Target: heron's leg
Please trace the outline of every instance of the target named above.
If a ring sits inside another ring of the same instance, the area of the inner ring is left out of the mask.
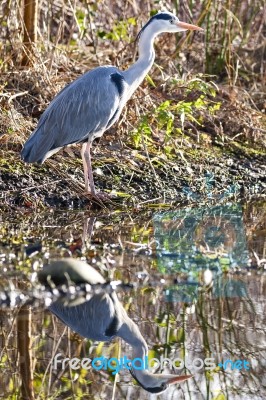
[[[86,240],[90,245],[91,243],[91,238],[93,233],[93,229],[96,218],[97,217],[88,217],[90,218],[85,218],[83,228],[82,240],[83,246],[86,244]]]
[[[91,142],[89,141],[82,144],[81,154],[83,162],[84,172],[85,186],[85,190],[88,194],[89,192],[96,197],[96,193],[94,184],[92,168],[91,163],[91,156],[90,152],[91,146]],[[89,183],[90,185],[90,192],[89,189]]]
[[[83,163],[84,174],[85,186],[85,191],[87,192],[89,191],[88,184],[88,171],[87,164],[86,160],[84,156],[84,153],[86,149],[87,143],[84,143],[82,144],[81,155]]]

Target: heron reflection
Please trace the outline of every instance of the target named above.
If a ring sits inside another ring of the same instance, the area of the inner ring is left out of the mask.
[[[116,337],[120,337],[132,347],[132,358],[139,358],[144,359],[148,354],[148,349],[147,344],[138,327],[131,319],[118,299],[115,291],[92,294],[90,298],[80,304],[71,306],[65,305],[58,300],[49,306],[50,311],[74,331],[84,337],[99,341],[109,341]],[[70,280],[77,284],[83,282],[92,285],[106,283],[105,279],[92,267],[81,261],[70,258],[54,261],[39,273],[39,280],[43,283],[53,282],[57,284],[65,283]],[[191,375],[180,376],[168,374],[154,374],[144,369],[143,370],[137,369],[132,366],[130,371],[135,380],[147,391],[153,393],[160,393],[166,390],[170,385],[182,382],[190,378]]]

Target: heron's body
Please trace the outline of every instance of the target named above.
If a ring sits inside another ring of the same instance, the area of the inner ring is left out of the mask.
[[[24,161],[30,163],[34,162],[41,163],[61,148],[74,143],[83,143],[81,154],[83,159],[85,183],[85,189],[89,193],[89,183],[91,193],[96,196],[92,173],[90,151],[92,140],[99,137],[117,121],[125,104],[146,76],[154,62],[155,55],[153,45],[155,37],[162,32],[180,32],[188,29],[201,30],[201,28],[180,22],[174,15],[168,12],[162,12],[152,17],[139,33],[139,59],[129,69],[122,71],[112,66],[99,67],[86,73],[64,88],[54,99],[43,114],[35,130],[25,144],[21,154]]]
[[[25,161],[41,163],[62,147],[75,143],[91,141],[100,136],[118,119],[123,107],[126,85],[125,80],[117,68],[110,66],[99,67],[86,73],[67,86],[55,97],[41,117],[37,127],[28,140],[24,147],[22,155]],[[105,96],[100,95],[105,92]]]

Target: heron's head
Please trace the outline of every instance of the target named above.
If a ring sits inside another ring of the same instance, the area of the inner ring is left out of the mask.
[[[173,13],[166,11],[162,11],[153,16],[144,26],[139,33],[137,38],[139,39],[142,34],[147,30],[151,30],[156,34],[164,32],[171,32],[169,33],[181,32],[189,30],[194,30],[203,31],[203,29],[195,25],[194,25],[179,21],[179,20]]]
[[[185,375],[181,376],[166,374],[153,374],[145,370],[137,370],[131,369],[130,372],[133,377],[138,383],[142,388],[151,393],[158,394],[163,392],[168,389],[168,387],[174,384],[178,384],[182,382],[187,380],[193,376],[191,375]]]

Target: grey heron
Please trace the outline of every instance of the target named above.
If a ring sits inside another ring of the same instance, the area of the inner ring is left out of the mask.
[[[84,337],[99,341],[109,341],[116,337],[120,337],[131,346],[133,350],[132,359],[137,358],[144,359],[148,354],[148,349],[147,344],[138,327],[128,315],[126,311],[118,299],[115,290],[110,293],[104,292],[93,294],[90,299],[80,304],[72,306],[67,306],[59,301],[53,303],[48,307],[56,316],[74,331]],[[53,262],[39,273],[39,280],[43,283],[48,282],[65,283],[70,278],[74,283],[86,282],[90,284],[102,284],[106,282],[102,276],[95,269],[84,262],[70,258],[53,261]],[[191,375],[154,374],[145,369],[141,370],[132,367],[130,371],[135,380],[147,391],[158,394],[166,390],[170,385],[183,382],[191,377]]]
[[[140,31],[137,37],[139,41],[139,59],[126,70],[122,71],[113,66],[100,66],[84,74],[64,88],[54,99],[42,115],[36,128],[24,145],[21,154],[22,159],[28,163],[42,163],[49,157],[65,146],[77,143],[82,143],[81,154],[83,164],[86,193],[91,193],[94,197],[98,197],[94,184],[91,162],[91,146],[94,139],[99,137],[117,121],[126,103],[144,79],[153,64],[155,56],[153,44],[157,35],[164,32],[183,32],[189,30],[195,30],[202,31],[203,29],[197,26],[182,22],[171,12],[163,11],[153,16]]]

